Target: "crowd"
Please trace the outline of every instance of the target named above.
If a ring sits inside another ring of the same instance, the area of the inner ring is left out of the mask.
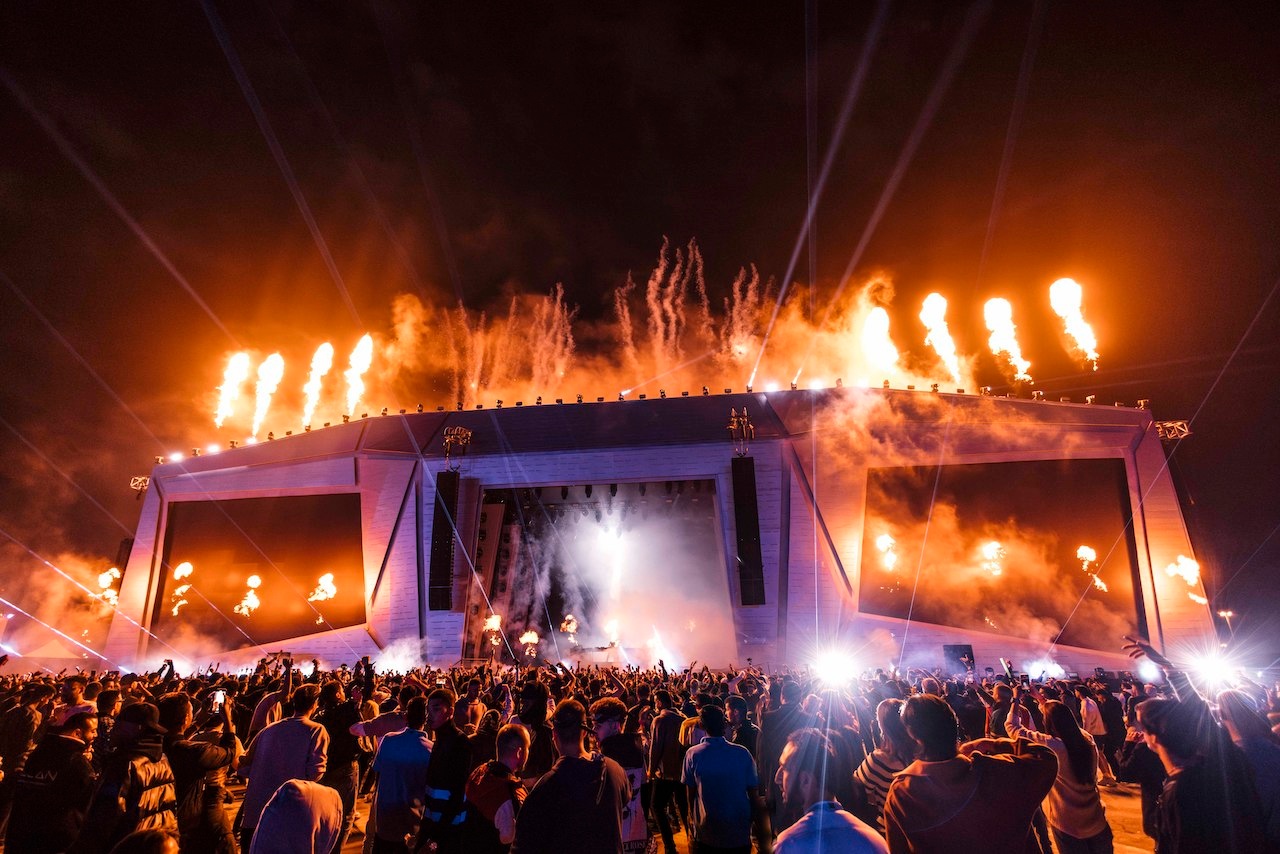
[[[1112,834],[1099,788],[1126,782],[1141,787],[1144,828],[1159,853],[1280,851],[1280,742],[1276,696],[1251,682],[1208,698],[1145,641],[1133,640],[1128,649],[1163,669],[1161,684],[1024,678],[881,670],[846,684],[826,684],[806,670],[602,667],[476,665],[380,674],[367,659],[331,670],[295,666],[286,653],[261,660],[252,674],[176,674],[171,663],[150,674],[9,675],[0,680],[0,819],[6,852],[335,852],[361,832],[365,852],[611,852],[676,851],[681,836],[691,852],[1023,852],[1040,854],[1113,851]]]

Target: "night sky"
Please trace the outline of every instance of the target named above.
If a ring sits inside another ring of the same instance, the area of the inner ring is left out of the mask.
[[[1012,300],[1023,348],[1045,395],[1131,402],[1147,397],[1157,417],[1194,419],[1171,464],[1214,607],[1234,609],[1238,641],[1260,667],[1280,655],[1280,490],[1277,416],[1280,250],[1280,9],[1272,3],[871,4],[811,3],[517,4],[295,3],[8,2],[0,6],[0,516],[0,595],[35,608],[62,585],[27,550],[60,564],[109,562],[139,515],[128,478],[149,472],[153,456],[215,441],[210,400],[230,351],[307,353],[326,337],[345,349],[364,331],[387,332],[396,295],[411,292],[427,305],[502,312],[512,293],[545,294],[560,282],[585,327],[606,317],[628,271],[643,283],[663,241],[700,243],[713,302],[744,264],[784,279],[853,80],[862,80],[791,278],[814,318],[822,315],[861,242],[849,286],[880,272],[894,279],[893,336],[903,351],[926,353],[916,314],[928,291],[946,294],[960,352],[985,351],[981,304],[994,295]],[[1046,289],[1062,275],[1080,280],[1103,359],[1093,374],[1064,351]],[[427,378],[372,408],[444,399],[444,380]],[[1005,390],[994,359],[979,359],[980,380]],[[611,342],[582,334],[579,352],[607,353]],[[742,387],[746,378],[707,375],[707,384]]]

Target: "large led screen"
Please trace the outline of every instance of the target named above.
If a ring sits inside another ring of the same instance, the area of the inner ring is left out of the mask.
[[[170,503],[163,550],[163,579],[156,593],[151,628],[158,638],[185,653],[260,645],[366,622],[359,494],[298,496]]]
[[[1123,635],[1139,629],[1141,605],[1134,593],[1137,568],[1130,521],[1131,511],[1123,460],[1099,459],[881,468],[869,469],[860,580],[860,610],[867,613],[1047,642],[1111,651],[1120,649]]]

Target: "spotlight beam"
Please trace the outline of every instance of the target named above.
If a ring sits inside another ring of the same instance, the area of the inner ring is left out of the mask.
[[[99,659],[113,665],[116,669],[126,672],[130,672],[127,668],[107,658],[100,652],[72,638],[53,626],[41,620],[5,598],[0,597],[0,601],[10,608],[42,626],[59,637],[86,651]]]

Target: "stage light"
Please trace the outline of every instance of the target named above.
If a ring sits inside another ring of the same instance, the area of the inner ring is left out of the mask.
[[[932,393],[939,393],[939,383],[932,383],[930,389]]]
[[[521,407],[523,406],[523,402],[518,400],[515,404],[516,407]]]
[[[1036,401],[1044,401],[1044,392],[1037,390],[1032,392],[1032,399]]]
[[[311,426],[309,425],[305,425],[304,428],[304,432],[309,433],[311,430]]]
[[[576,397],[576,402],[579,404],[583,403],[583,395],[581,394],[577,394]]]
[[[416,412],[421,413],[425,410],[424,409],[423,405],[419,403],[416,408]]]
[[[405,415],[407,410],[402,408],[398,411],[400,415]]]
[[[956,391],[957,394],[965,394],[965,389],[963,388],[957,388]]]
[[[980,394],[983,396],[992,396],[992,387],[988,386],[982,386],[980,389]]]
[[[479,410],[483,409],[483,404],[479,403],[478,403],[476,404],[475,405],[475,410]]]
[[[790,390],[795,392],[798,388],[798,384],[794,381],[790,383]]]
[[[906,390],[910,391],[914,391],[916,388],[914,384],[909,384],[906,386]]]
[[[640,495],[643,496],[646,494],[647,488],[646,484],[642,481],[639,485],[638,490]]]
[[[275,439],[274,433],[269,431],[267,438],[268,441],[274,441]]]
[[[364,411],[361,415],[362,420],[363,419],[367,419],[368,417],[368,413]]]
[[[647,395],[642,393],[643,394],[638,395],[638,399],[643,400],[647,399]]]
[[[1085,403],[1089,405],[1095,404],[1096,399],[1096,395],[1087,395],[1085,399]]]
[[[180,452],[174,452],[169,455],[168,460],[171,462],[180,462],[186,457]]]
[[[561,398],[556,398],[555,402],[558,404],[563,404],[563,399]]]
[[[843,386],[842,378],[837,377],[835,385],[836,389],[842,388]],[[936,391],[936,385],[935,388]]]
[[[705,396],[709,395],[709,391],[708,387],[704,385],[702,388],[702,394]]]
[[[230,440],[229,445],[230,449],[234,449],[238,447],[238,442],[234,440]]]
[[[604,398],[603,396],[599,396],[596,398],[596,402],[600,403],[604,402]]]
[[[331,422],[323,422],[323,427],[327,428],[331,426]]]
[[[748,384],[746,387],[746,392],[748,393],[752,393],[753,389],[752,385]]]
[[[623,392],[619,392],[618,397],[618,401],[624,401],[625,399],[625,395]]]
[[[831,650],[820,653],[810,667],[819,680],[828,685],[845,685],[851,682],[857,675],[856,666],[851,657],[846,653]]]
[[[724,391],[725,394],[732,394],[732,389],[730,388],[725,388]]]
[[[765,390],[766,393],[770,392],[774,392],[778,391],[779,387],[776,382],[770,382],[766,383]]]
[[[435,408],[437,412],[441,412],[445,410],[445,408],[443,405],[439,405]]]
[[[1141,410],[1145,410],[1149,408],[1150,400],[1148,399],[1139,399],[1137,404],[1137,408]]]
[[[342,421],[345,425],[345,423],[349,423],[350,419],[350,415],[345,414],[343,415],[342,416]]]
[[[535,401],[535,405],[541,406],[543,401],[541,396],[538,396]]]
[[[387,416],[388,414],[388,408],[384,406],[381,410],[380,415],[383,416]]]
[[[665,389],[660,389],[660,399],[666,399],[667,395]]]
[[[290,430],[286,430],[288,431],[285,431],[285,436],[290,436],[294,433]]]
[[[501,409],[503,405],[503,401],[499,398],[496,402],[496,407],[497,409]]]
[[[681,393],[682,398],[683,397],[688,397],[689,395],[689,391],[684,389]]]
[[[198,457],[200,454],[200,450],[197,446],[197,448],[192,448],[191,453],[191,457]]]
[[[155,464],[159,465],[165,463],[166,457],[158,455],[154,457]]]
[[[457,401],[456,404],[456,411],[462,411],[463,409],[463,402],[461,401]]]
[[[253,436],[245,438],[245,445],[256,445],[258,442],[257,438]]]
[[[891,386],[890,385],[890,380],[886,379],[882,381],[882,388],[885,390],[889,390]]]
[[[569,486],[561,486],[561,494],[562,500],[567,500],[569,495]]]

